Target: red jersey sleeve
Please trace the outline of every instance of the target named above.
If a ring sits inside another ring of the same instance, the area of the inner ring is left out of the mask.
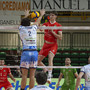
[[[63,26],[61,24],[57,23],[57,28],[59,25],[59,27]],[[62,31],[62,29],[58,29],[58,31]]]
[[[8,68],[8,74],[12,73],[11,72],[10,68]]]
[[[45,23],[41,26],[48,26],[48,21],[47,23]]]

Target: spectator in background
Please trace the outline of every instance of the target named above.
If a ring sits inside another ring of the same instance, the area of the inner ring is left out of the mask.
[[[61,90],[75,90],[75,75],[77,79],[78,75],[78,74],[76,69],[74,68],[65,68],[61,69],[61,70],[60,74],[57,85],[55,86],[58,87],[60,83],[59,83],[61,80],[64,75],[64,82],[61,88]],[[71,59],[70,58],[66,58],[65,61],[65,66],[71,66]]]
[[[0,90],[3,86],[5,89],[6,90],[14,90],[14,89],[9,81],[8,80],[7,78],[8,74],[11,79],[15,82],[16,82],[16,81],[11,73],[10,68],[0,68]],[[6,66],[3,64],[5,64],[4,60],[0,60],[0,66]]]
[[[90,90],[90,56],[88,59],[88,65],[86,65],[82,67],[78,77],[77,78],[75,90],[77,90],[78,87],[80,83],[80,81],[83,75],[85,76],[85,90]]]
[[[31,89],[29,90],[53,90],[51,88],[45,85],[45,84],[47,81],[47,76],[45,72],[37,72],[36,75],[36,81],[38,85]]]

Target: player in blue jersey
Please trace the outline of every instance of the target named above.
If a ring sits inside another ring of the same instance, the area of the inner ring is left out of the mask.
[[[22,74],[21,86],[21,90],[25,90],[27,79],[28,71],[28,69],[30,73],[29,74],[29,79],[30,77],[29,83],[29,87],[30,89],[34,87],[34,76],[37,65],[38,56],[38,52],[36,51],[37,47],[36,43],[37,39],[36,41],[37,31],[37,26],[39,25],[43,15],[45,14],[45,10],[44,9],[40,10],[40,17],[38,18],[36,22],[35,21],[31,27],[30,23],[30,19],[27,17],[30,16],[29,10],[26,10],[25,15],[25,19],[24,17],[21,21],[21,26],[19,26],[20,37],[23,45],[23,53],[22,51],[20,66]]]
[[[81,70],[77,79],[76,86],[75,90],[77,90],[78,87],[82,76],[84,75],[85,77],[85,90],[90,90],[90,56],[88,59],[88,65],[85,65],[85,66],[81,68]]]

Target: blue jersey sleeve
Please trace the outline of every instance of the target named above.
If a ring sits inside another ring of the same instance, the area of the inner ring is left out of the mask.
[[[80,71],[85,73],[85,67],[82,67],[81,69],[82,70]]]
[[[35,29],[38,29],[38,26],[37,25],[33,25],[31,26]]]
[[[24,26],[20,25],[18,29],[20,30],[26,28]]]

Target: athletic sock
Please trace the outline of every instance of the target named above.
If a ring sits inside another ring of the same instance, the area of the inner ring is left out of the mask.
[[[51,78],[52,76],[52,70],[48,70],[48,77]]]

